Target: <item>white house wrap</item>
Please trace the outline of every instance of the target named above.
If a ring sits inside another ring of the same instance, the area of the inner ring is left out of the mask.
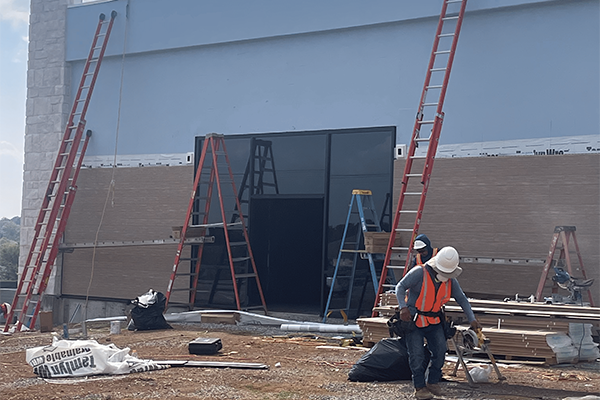
[[[53,378],[74,377],[105,374],[126,374],[134,372],[142,372],[169,368],[165,365],[159,365],[150,360],[142,360],[129,354],[130,348],[119,349],[114,344],[104,345],[99,344],[94,340],[81,340],[71,341],[54,338],[52,345],[38,347],[26,350],[26,362],[32,366],[36,375],[43,378]]]

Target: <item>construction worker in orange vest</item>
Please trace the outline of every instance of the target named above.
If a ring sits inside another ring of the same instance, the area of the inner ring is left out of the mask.
[[[426,263],[430,259],[438,253],[438,249],[432,247],[430,239],[424,234],[419,234],[416,238],[412,248],[418,252],[413,261],[411,268],[417,265],[422,265]]]
[[[474,330],[482,329],[475,317],[468,300],[456,279],[462,271],[459,265],[459,255],[454,247],[444,247],[433,257],[420,266],[411,269],[396,286],[396,293],[400,310],[400,319],[404,321],[413,321],[414,325],[406,331],[404,337],[406,342],[416,399],[429,399],[443,395],[443,391],[439,384],[442,374],[441,369],[444,364],[447,347],[447,340],[442,323],[442,306],[449,301],[451,297],[460,305]],[[431,354],[430,362],[427,375],[426,370],[424,339],[427,339],[427,347]]]

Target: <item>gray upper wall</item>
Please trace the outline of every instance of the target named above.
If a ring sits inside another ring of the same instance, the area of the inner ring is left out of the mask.
[[[87,155],[113,155],[118,132],[118,154],[186,153],[193,150],[193,137],[211,132],[235,133],[330,129],[396,125],[398,143],[409,142],[442,1],[380,1],[373,3],[361,1],[210,1],[123,0],[72,5],[67,11],[66,59],[72,67],[71,90],[75,93],[99,13],[119,12],[88,114],[88,128],[96,132]],[[447,95],[441,144],[599,134],[600,9],[598,0],[513,0],[507,1],[473,0],[469,1]]]
[[[127,48],[127,54],[142,52],[169,50],[187,47],[310,33],[388,23],[404,22],[426,18],[439,18],[441,1],[379,0],[375,3],[359,0],[316,0],[294,1],[266,0],[256,1],[234,0],[179,0],[175,1],[153,0],[115,0],[111,1],[78,4],[70,7],[67,17],[67,61],[86,59],[89,51],[89,42],[83,33],[87,31],[92,34],[94,29],[88,22],[97,18],[100,13],[108,15],[114,10],[123,15],[129,4],[130,27]],[[478,11],[555,2],[559,0],[470,0],[467,7],[467,13]],[[122,19],[116,23],[111,43],[106,55],[120,55],[123,50],[123,34],[126,22]]]

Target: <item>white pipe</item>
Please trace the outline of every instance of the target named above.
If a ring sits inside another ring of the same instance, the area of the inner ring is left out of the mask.
[[[340,325],[318,324],[282,324],[280,327],[281,330],[286,331],[308,331],[317,332],[340,333],[362,333],[362,332],[358,325]]]

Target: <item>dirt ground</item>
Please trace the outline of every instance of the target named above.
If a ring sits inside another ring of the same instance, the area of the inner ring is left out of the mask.
[[[139,358],[158,360],[201,360],[267,364],[269,369],[253,369],[174,367],[164,370],[129,374],[82,378],[44,379],[35,376],[32,368],[25,361],[25,349],[50,344],[52,340],[52,333],[31,332],[0,336],[0,399],[7,400],[58,399],[86,400],[142,399],[296,399],[334,400],[343,399],[412,399],[413,388],[410,381],[358,383],[348,381],[348,371],[365,352],[355,348],[340,346],[341,339],[313,334],[254,329],[250,330],[228,325],[206,324],[173,324],[173,330],[147,331],[125,331],[111,336],[109,323],[97,323],[88,329],[88,338],[97,340],[101,344],[114,343],[117,347],[135,350]],[[442,383],[446,399],[552,399],[579,398],[600,393],[600,362],[550,367],[525,364],[500,364],[501,373],[508,379],[500,383],[492,373],[490,382],[469,386],[461,369],[456,377],[447,375],[454,369],[454,364],[448,361],[444,369],[446,381]],[[223,348],[216,356],[189,355],[188,342],[200,337],[216,337],[222,340]]]

